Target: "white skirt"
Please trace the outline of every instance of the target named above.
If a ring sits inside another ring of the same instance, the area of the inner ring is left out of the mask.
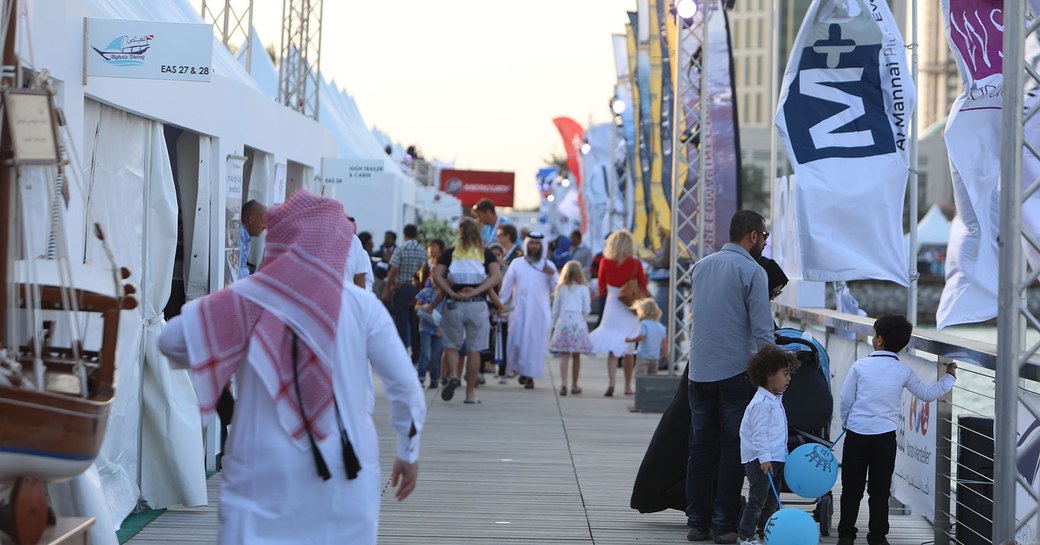
[[[619,287],[608,286],[606,300],[600,325],[589,334],[592,345],[592,352],[598,354],[608,352],[616,356],[635,354],[635,343],[628,343],[623,340],[639,335],[639,321],[638,316],[618,299]]]

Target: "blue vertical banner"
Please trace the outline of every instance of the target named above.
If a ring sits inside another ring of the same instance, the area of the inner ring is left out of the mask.
[[[653,222],[652,183],[651,173],[653,160],[651,149],[653,139],[653,120],[651,112],[650,59],[649,52],[650,42],[649,0],[639,0],[636,21],[637,56],[636,61],[636,81],[639,98],[639,128],[638,149],[640,157],[639,185],[642,189],[643,198],[642,203],[643,207],[642,214],[638,214],[634,232],[637,243],[649,247],[651,226]]]
[[[803,279],[814,281],[836,281],[872,278],[908,285],[906,250],[902,230],[903,205],[909,168],[908,159],[909,129],[917,94],[906,59],[906,46],[887,3],[882,0],[813,0],[793,48],[783,80],[776,123],[795,173],[793,189],[799,220],[797,228]]]
[[[673,148],[673,122],[675,94],[672,73],[672,50],[669,38],[669,22],[674,20],[675,16],[666,8],[665,1],[660,0],[656,2],[657,21],[659,28],[657,43],[651,46],[660,48],[661,56],[662,83],[660,101],[660,135],[662,159],[661,174],[661,180],[664,199],[668,206],[672,205],[671,185],[673,162],[672,158]],[[670,221],[665,226],[670,228]],[[674,32],[674,23],[671,27]]]

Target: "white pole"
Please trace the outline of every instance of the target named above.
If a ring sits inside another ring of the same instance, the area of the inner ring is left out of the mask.
[[[778,94],[779,50],[779,36],[780,4],[781,0],[772,0],[773,11],[771,22],[770,62],[771,68],[769,76],[771,98],[770,103],[770,118],[767,122],[770,134],[770,165],[766,180],[768,187],[772,188],[778,175],[777,138],[777,132],[775,126],[778,104]],[[773,210],[772,191],[770,191],[770,211]],[[776,222],[779,218],[771,218],[771,221]]]
[[[912,137],[909,144],[909,158],[910,162],[909,181],[909,247],[908,257],[909,283],[907,303],[907,318],[913,325],[917,326],[918,288],[919,271],[917,267],[918,241],[919,160],[918,155],[919,140],[918,125],[919,107],[914,109],[911,121],[911,131]],[[911,0],[911,63],[912,79],[916,86],[918,82],[918,0]]]
[[[616,151],[617,145],[617,117],[612,108],[611,129],[611,145],[609,157],[610,166],[607,173],[608,193],[609,202],[607,218],[607,232],[612,232],[614,229],[615,207],[617,187]],[[613,100],[610,106],[613,108]]]

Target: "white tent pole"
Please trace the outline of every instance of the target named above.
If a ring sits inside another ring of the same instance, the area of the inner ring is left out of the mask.
[[[915,108],[911,120],[911,131],[912,137],[909,144],[909,158],[910,162],[909,179],[909,243],[908,260],[909,282],[907,302],[907,318],[913,325],[917,326],[918,288],[919,271],[917,267],[918,239],[919,160],[918,155],[919,140],[918,125],[919,108]],[[911,0],[911,76],[916,86],[918,82],[918,0]]]

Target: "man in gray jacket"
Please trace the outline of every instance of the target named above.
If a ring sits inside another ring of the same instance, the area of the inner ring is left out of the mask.
[[[764,218],[756,212],[742,209],[734,215],[730,224],[730,241],[719,251],[704,258],[695,265],[692,278],[692,347],[688,389],[691,414],[689,459],[686,485],[688,532],[687,539],[691,541],[713,541],[718,544],[736,543],[740,510],[740,497],[744,476],[739,456],[739,430],[742,417],[753,391],[746,375],[748,358],[763,346],[775,344],[766,271],[757,263],[768,239]]]

